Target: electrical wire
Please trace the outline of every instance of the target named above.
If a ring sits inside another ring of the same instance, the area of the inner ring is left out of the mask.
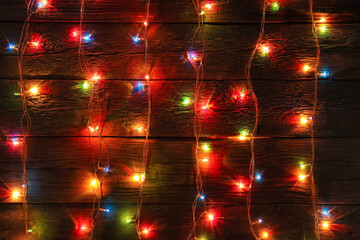
[[[137,200],[137,205],[135,221],[136,223],[136,229],[138,236],[139,240],[143,239],[142,238],[141,223],[141,212],[143,201],[143,194],[144,186],[146,179],[146,171],[148,162],[149,144],[150,125],[151,121],[151,109],[152,105],[151,96],[151,89],[149,73],[148,58],[148,28],[149,22],[150,4],[151,0],[146,0],[146,14],[144,24],[144,59],[146,79],[146,83],[148,94],[148,103],[147,120],[146,127],[145,138],[143,146],[142,165],[142,173],[140,182],[139,193]]]

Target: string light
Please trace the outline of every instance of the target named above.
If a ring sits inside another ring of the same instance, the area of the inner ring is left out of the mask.
[[[321,23],[325,23],[326,22],[326,18],[322,17],[319,21]]]
[[[215,220],[214,219],[214,215],[212,214],[208,214],[208,219],[211,221]]]
[[[268,232],[263,232],[262,234],[262,238],[265,239],[267,239],[269,236]]]
[[[148,26],[148,22],[147,21],[143,21],[145,22],[143,23],[146,28]]]
[[[40,41],[33,41],[31,42],[30,43],[30,44],[33,48],[38,49],[40,46]]]
[[[210,160],[208,158],[204,158],[203,160],[202,158],[202,162],[208,162]]]

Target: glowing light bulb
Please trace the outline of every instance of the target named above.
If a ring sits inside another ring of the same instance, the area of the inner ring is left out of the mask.
[[[312,119],[309,118],[309,119],[305,117],[301,117],[300,122],[303,126],[304,125],[310,122],[308,121]]]
[[[246,135],[247,137],[247,132],[246,131],[242,131],[240,136],[237,138],[242,141],[242,140],[246,140],[247,139]]]
[[[280,6],[278,2],[273,2],[271,6],[271,10],[275,12],[279,10]]]
[[[74,37],[77,37],[78,35],[78,31],[76,30],[75,29],[72,33],[73,38]]]
[[[30,93],[34,95],[38,94],[39,90],[39,88],[37,87],[32,87],[29,91]]]
[[[182,104],[186,106],[190,104],[191,103],[191,99],[188,97],[184,97],[182,103]]]
[[[330,76],[330,73],[328,71],[324,71],[319,75],[323,78],[326,78]]]
[[[95,178],[91,180],[91,184],[94,188],[97,184],[98,185],[99,182],[97,178],[96,180]]]
[[[146,235],[148,234],[150,230],[149,229],[145,229],[141,232]]]
[[[146,28],[148,26],[148,22],[147,21],[143,21],[145,22],[143,23]]]
[[[12,140],[11,138],[12,145],[15,146],[19,145],[20,144],[20,140],[19,142],[18,138],[13,138]]]
[[[132,39],[134,43],[138,43],[140,40],[138,36],[134,36],[136,37],[132,37]]]
[[[92,34],[88,34],[84,36],[83,39],[85,42],[88,42],[92,40]]]
[[[326,18],[322,17],[319,21],[319,22],[324,23],[326,22]]]
[[[209,10],[213,9],[212,8],[212,4],[211,3],[207,3],[206,5],[205,3],[205,8],[207,8]]]
[[[144,129],[141,127],[136,127],[136,129],[135,130],[139,132],[143,131]]]
[[[110,210],[108,209],[100,208],[100,211],[105,212],[110,212]]]
[[[243,190],[245,187],[246,186],[242,183],[238,183],[238,187]]]
[[[110,167],[105,167],[104,170],[106,172],[110,172]]]
[[[306,166],[306,164],[305,164],[301,162],[300,161],[299,165],[301,169],[304,169]]]
[[[306,63],[303,67],[303,71],[306,72],[310,70],[310,66],[307,64]]]
[[[202,148],[205,152],[209,152],[211,150],[210,145],[211,144],[208,143],[204,144]]]
[[[306,177],[306,175],[299,175],[298,178],[300,181],[304,181]]]
[[[91,78],[91,81],[97,81],[101,79],[101,75],[100,77],[99,75],[95,73]]]
[[[208,162],[210,160],[206,158],[204,158],[203,160],[202,158],[202,162]]]
[[[12,198],[17,199],[20,197],[20,192],[16,190],[12,192]]]
[[[131,223],[133,221],[129,219],[126,219],[125,222],[127,223]]]
[[[270,51],[269,47],[267,46],[262,46],[261,48],[263,55],[267,55]]]
[[[27,232],[32,233],[33,231],[33,229],[28,229]]]
[[[16,48],[15,44],[10,43],[9,42],[8,49],[12,50],[16,49]]]
[[[260,218],[258,220],[259,225],[260,224],[264,221]]]
[[[88,127],[91,132],[94,132],[95,130],[93,127],[89,126]]]
[[[202,200],[206,199],[205,198],[205,196],[201,194],[200,194],[199,198]]]
[[[214,215],[212,214],[208,214],[208,219],[211,221],[215,220],[214,219]]]
[[[86,227],[88,226],[82,225],[80,229],[83,231],[87,231],[88,228]]]
[[[205,13],[205,11],[201,11],[201,13],[199,14],[204,15]]]
[[[149,75],[146,75],[145,78],[147,80],[149,80]]]
[[[139,182],[139,183],[144,182],[145,178],[145,176],[143,173],[141,176],[137,174],[134,174],[133,179],[134,181]]]
[[[84,83],[82,85],[83,88],[86,89],[90,86],[88,82],[86,81],[84,81]]]
[[[259,173],[257,174],[256,175],[256,180],[260,181],[262,178],[261,174]]]
[[[40,46],[40,42],[38,41],[33,41],[30,43],[33,48],[39,48]]]
[[[329,229],[330,225],[329,222],[325,221],[321,223],[322,228],[326,230]]]
[[[47,4],[47,1],[45,0],[40,0],[37,5],[39,9],[40,8],[44,8]]]
[[[329,211],[327,209],[323,209],[322,212],[323,215],[325,216],[329,216]]]
[[[262,234],[262,238],[266,238],[265,239],[269,237],[269,236],[268,232],[263,232]]]
[[[327,29],[326,26],[321,26],[320,29],[321,32],[324,33],[328,30]]]

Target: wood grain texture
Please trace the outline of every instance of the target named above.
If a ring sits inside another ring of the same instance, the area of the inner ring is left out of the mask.
[[[306,24],[291,25],[287,24],[266,25],[265,44],[269,44],[272,51],[267,58],[258,53],[254,60],[252,70],[252,78],[266,80],[290,80],[309,79],[313,77],[312,70],[307,73],[302,72],[303,64],[314,65],[316,53],[315,44],[310,25]],[[137,24],[85,24],[85,33],[92,33],[95,41],[85,44],[85,51],[89,64],[90,75],[94,72],[100,72],[108,80],[116,79],[129,80],[144,79],[145,72],[143,60],[144,44],[132,44],[131,36],[137,33]],[[41,48],[35,49],[29,44],[24,61],[23,73],[25,78],[64,79],[83,79],[84,75],[80,69],[77,49],[78,43],[71,35],[73,29],[78,27],[74,24],[44,23],[32,23],[30,39],[38,39],[41,43]],[[204,63],[205,79],[212,80],[245,79],[245,67],[258,36],[258,25],[205,25],[205,58]],[[192,37],[196,29],[196,24],[156,24],[149,29],[149,57],[150,75],[152,79],[168,80],[179,79],[194,79],[194,72],[192,66],[184,59],[185,52],[190,50]],[[320,36],[321,52],[321,60],[320,71],[328,70],[332,79],[347,80],[356,80],[359,73],[358,64],[360,60],[358,50],[360,44],[358,36],[359,25],[328,25],[328,33]],[[16,53],[7,49],[8,41],[16,43],[22,25],[18,23],[0,23],[4,37],[1,42],[3,56],[0,62],[0,77],[17,79],[18,75]],[[195,45],[195,51],[200,49]]]
[[[30,135],[39,136],[87,136],[87,106],[90,95],[89,91],[81,88],[82,81],[36,80],[29,80],[26,87],[38,86],[41,94],[27,98],[33,125]],[[260,116],[258,136],[287,137],[309,137],[309,125],[299,125],[300,116],[310,116],[313,102],[314,81],[255,81],[254,85],[260,106],[259,112]],[[254,125],[255,113],[251,94],[248,90],[243,100],[235,99],[241,89],[247,89],[246,81],[207,81],[203,83],[199,108],[208,102],[214,106],[209,110],[199,110],[202,121],[202,136],[209,137],[217,136],[219,137],[236,136],[243,130],[250,131]],[[144,131],[136,131],[137,127],[145,127],[147,104],[147,95],[146,86],[143,90],[135,91],[138,81],[103,81],[96,85],[98,92],[93,114],[94,122],[104,123],[103,136],[144,136]],[[316,137],[360,137],[360,130],[358,124],[360,117],[358,91],[360,82],[356,81],[337,81],[325,80],[319,82],[319,96],[316,121]],[[194,81],[152,81],[152,113],[150,133],[150,137],[193,137],[193,129],[194,103],[187,106],[182,105],[183,96],[193,99]],[[2,116],[0,122],[2,127],[7,130],[7,134],[13,135],[19,131],[19,123],[22,113],[21,100],[20,96],[13,96],[17,89],[16,82],[12,80],[1,80],[0,85],[0,112]],[[101,112],[98,107],[102,108]]]
[[[23,74],[26,80],[26,89],[39,85],[40,94],[26,98],[33,125],[27,143],[29,157],[27,162],[28,180],[29,225],[33,230],[29,240],[51,240],[80,239],[84,237],[78,230],[82,223],[89,223],[93,213],[92,204],[95,198],[90,183],[92,179],[94,159],[101,158],[101,166],[106,164],[105,148],[99,149],[98,139],[94,136],[89,143],[87,126],[89,91],[79,87],[95,71],[105,78],[97,83],[93,120],[105,126],[101,130],[110,149],[111,173],[98,175],[102,178],[102,206],[111,209],[110,213],[101,212],[101,217],[94,230],[94,239],[137,239],[135,224],[123,222],[135,216],[139,186],[132,178],[133,174],[140,171],[145,132],[135,130],[145,125],[147,106],[147,86],[140,90],[134,89],[144,78],[144,45],[132,43],[131,36],[137,33],[145,15],[145,2],[135,0],[85,0],[85,34],[92,33],[94,40],[84,45],[91,72],[83,74],[80,67],[76,40],[69,35],[78,26],[80,1],[52,0],[47,8],[32,16],[30,28],[30,39],[40,40],[41,46],[38,50],[29,45],[25,53]],[[264,43],[270,45],[271,53],[266,57],[256,53],[251,72],[260,109],[258,132],[255,142],[256,171],[262,173],[263,181],[253,183],[252,214],[254,221],[261,217],[265,224],[255,226],[256,230],[270,229],[271,239],[304,240],[315,240],[309,178],[303,183],[298,182],[296,176],[300,173],[298,162],[311,162],[311,147],[309,127],[298,125],[300,116],[310,116],[313,104],[314,85],[313,72],[302,73],[302,64],[314,65],[316,51],[314,38],[311,30],[308,0],[281,1],[280,11],[276,13],[267,12]],[[244,71],[258,35],[262,4],[261,0],[219,0],[216,13],[205,13],[205,49],[204,68],[205,72],[200,101],[214,106],[201,112],[203,143],[210,143],[211,153],[200,152],[200,157],[210,159],[201,165],[208,211],[214,211],[217,217],[214,225],[210,226],[206,219],[200,222],[197,232],[207,240],[255,239],[251,236],[246,210],[246,191],[239,191],[236,183],[243,180],[246,185],[251,155],[249,142],[227,137],[253,129],[255,115],[251,92],[247,91],[244,100],[234,99],[236,94],[247,87]],[[152,93],[152,111],[147,172],[142,213],[143,224],[152,224],[152,236],[148,239],[167,240],[185,240],[191,228],[191,205],[196,194],[194,165],[193,104],[186,106],[181,104],[183,97],[193,98],[195,72],[184,56],[190,47],[197,20],[191,0],[152,0],[150,8],[149,47],[149,59]],[[321,48],[320,71],[329,71],[331,77],[319,80],[315,132],[315,161],[314,172],[318,206],[331,209],[331,231],[321,231],[321,240],[360,240],[359,149],[360,138],[359,66],[359,41],[360,3],[352,0],[316,0],[314,7],[316,19],[324,15],[328,20],[327,33],[319,35]],[[0,126],[2,131],[0,149],[0,239],[13,240],[25,239],[25,231],[22,204],[9,198],[12,189],[21,189],[23,168],[18,148],[9,145],[9,136],[18,134],[22,111],[21,98],[13,94],[19,91],[16,83],[19,77],[15,52],[7,49],[9,43],[17,43],[26,12],[23,0],[6,1],[0,9]],[[195,43],[194,51],[198,51],[201,47]]]
[[[71,203],[92,202],[93,198],[90,184],[92,177],[93,156],[96,160],[99,156],[97,140],[92,138],[93,152],[92,156],[90,149],[89,139],[76,137],[72,138],[37,138],[28,138],[29,158],[27,165],[29,177],[29,202],[34,203]],[[263,172],[264,181],[255,184],[253,191],[254,196],[253,200],[254,204],[267,203],[280,203],[284,204],[309,203],[309,187],[307,183],[302,184],[297,183],[298,167],[298,162],[309,163],[311,155],[311,145],[309,140],[305,139],[294,140],[290,139],[256,139],[256,170]],[[191,203],[195,194],[194,175],[194,162],[193,157],[195,144],[192,140],[164,139],[164,140],[150,140],[150,158],[147,174],[147,180],[144,192],[144,202],[149,203]],[[359,204],[360,195],[356,189],[359,183],[357,174],[359,170],[359,154],[355,147],[359,144],[359,139],[317,139],[316,147],[315,179],[318,185],[317,189],[320,203],[327,204]],[[251,154],[248,142],[224,139],[225,140],[205,140],[201,143],[210,142],[212,151],[210,153],[200,152],[200,157],[209,159],[209,163],[203,163],[202,168],[206,195],[211,203],[225,203],[230,204],[236,202],[245,204],[246,192],[240,192],[235,183],[241,179],[246,181]],[[138,184],[132,180],[133,174],[140,171],[143,139],[136,139],[106,138],[110,148],[111,172],[103,177],[103,201],[107,203],[133,203],[136,199],[138,191]],[[19,187],[21,181],[22,167],[17,150],[11,151],[2,151],[1,164],[2,180],[11,187]],[[106,165],[106,156],[104,148],[101,155],[102,165]]]
[[[100,1],[96,0],[87,0],[85,6],[85,21],[104,22],[142,22],[146,11],[144,2],[135,0],[121,0],[117,1],[107,0]],[[205,22],[232,23],[239,23],[260,22],[263,2],[259,0],[250,1],[246,0],[237,1],[221,0],[217,2],[215,13],[206,13]],[[151,22],[196,22],[196,14],[190,0],[155,0],[151,1],[150,12]],[[326,14],[330,15],[331,20],[335,22],[350,22],[359,21],[358,13],[360,6],[358,2],[350,0],[339,0],[333,1],[319,0],[314,2],[314,11],[319,14]],[[64,1],[48,1],[49,5],[45,10],[41,10],[33,16],[33,20],[44,21],[79,21],[80,1],[62,0]],[[292,1],[280,1],[280,11],[275,13],[269,11],[267,19],[271,21],[289,22],[310,21],[308,1],[294,0]],[[24,21],[26,10],[25,4],[20,0],[15,0],[10,2],[6,2],[6,7],[0,11],[1,21]]]

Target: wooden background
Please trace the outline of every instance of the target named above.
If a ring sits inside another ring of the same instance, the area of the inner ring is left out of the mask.
[[[23,72],[28,88],[36,85],[40,87],[41,94],[27,98],[33,126],[28,140],[29,208],[31,239],[78,239],[82,237],[76,230],[80,222],[89,222],[92,215],[93,194],[87,183],[91,180],[93,164],[86,125],[89,92],[78,87],[84,79],[80,69],[76,41],[69,35],[78,25],[80,6],[79,1],[52,0],[49,7],[35,14],[31,19],[30,37],[42,36],[41,49],[28,48],[25,54]],[[315,63],[316,47],[311,30],[308,0],[282,0],[279,13],[268,12],[265,30],[265,41],[274,47],[267,58],[255,55],[252,72],[255,92],[259,100],[260,119],[255,147],[256,169],[263,172],[263,180],[253,186],[252,214],[255,220],[260,216],[265,222],[258,230],[269,229],[271,239],[292,240],[315,240],[309,181],[299,184],[296,180],[299,161],[309,162],[311,158],[311,146],[308,126],[298,126],[299,116],[311,114],[314,90],[313,73],[305,74],[301,71],[301,63]],[[184,240],[191,229],[191,205],[196,193],[194,166],[193,105],[182,106],[182,97],[193,97],[195,76],[192,66],[184,58],[184,52],[190,48],[192,37],[196,29],[196,15],[190,0],[152,0],[150,5],[149,58],[152,94],[152,111],[149,146],[150,156],[144,193],[143,220],[154,228],[149,239]],[[251,131],[254,123],[254,106],[249,91],[243,101],[235,102],[232,94],[247,87],[244,70],[257,39],[263,2],[259,0],[218,0],[217,12],[205,16],[205,55],[204,64],[205,78],[201,93],[201,101],[213,103],[213,108],[201,113],[203,126],[201,142],[210,142],[212,150],[208,162],[201,165],[209,210],[216,212],[217,220],[213,227],[202,221],[197,230],[201,240],[253,239],[249,229],[246,210],[246,192],[239,192],[234,185],[234,180],[247,177],[251,154],[249,143],[226,138],[238,135],[241,130]],[[93,33],[93,41],[83,45],[92,70],[100,72],[104,77],[97,86],[102,113],[95,111],[94,117],[104,122],[104,135],[109,145],[112,171],[103,178],[103,206],[112,210],[108,213],[101,212],[101,218],[94,230],[94,239],[136,239],[135,224],[124,222],[135,215],[138,184],[131,180],[132,174],[140,170],[142,157],[143,133],[135,130],[145,125],[147,106],[147,91],[133,91],[133,87],[143,79],[145,72],[143,60],[144,44],[133,44],[130,35],[134,35],[144,18],[145,2],[135,0],[85,0],[84,30]],[[321,231],[321,239],[360,240],[360,194],[359,190],[360,152],[360,111],[359,84],[360,40],[360,3],[350,0],[314,0],[316,17],[324,16],[328,18],[328,32],[320,37],[321,53],[320,69],[331,72],[330,78],[318,80],[318,103],[315,132],[316,140],[315,178],[319,208],[323,205],[331,209],[331,231]],[[15,51],[7,50],[8,42],[17,42],[25,18],[26,8],[23,0],[3,1],[0,10],[0,126],[10,135],[19,133],[22,110],[21,98],[15,95],[19,75]],[[0,170],[2,195],[0,207],[0,239],[25,239],[22,204],[7,198],[8,189],[21,186],[22,166],[19,151],[8,146],[4,137],[0,152]],[[97,139],[93,139],[93,146],[98,146]]]

